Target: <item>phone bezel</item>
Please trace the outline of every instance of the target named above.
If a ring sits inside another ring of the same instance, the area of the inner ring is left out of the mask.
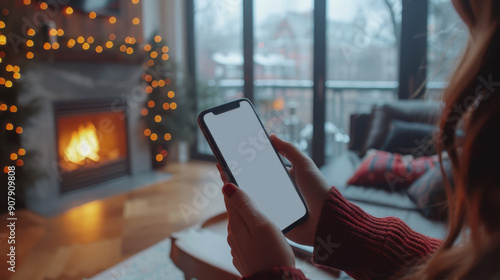
[[[260,125],[264,131],[266,136],[274,150],[274,151],[292,184],[293,185],[303,204],[306,211],[304,215],[281,231],[285,234],[295,227],[306,220],[309,215],[309,211],[303,197],[291,176],[277,150],[274,146],[253,105],[247,98],[240,98],[205,110],[199,113],[198,118],[198,124],[216,159],[218,161],[227,177],[231,182],[238,186],[238,185],[227,164],[221,153],[219,148],[206,124],[204,118],[207,114],[212,113],[216,115],[221,114],[239,108],[241,102],[247,102],[252,109]]]

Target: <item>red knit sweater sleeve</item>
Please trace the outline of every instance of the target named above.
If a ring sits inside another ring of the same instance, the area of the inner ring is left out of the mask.
[[[400,219],[394,217],[378,218],[370,215],[357,206],[346,200],[335,187],[332,187],[324,203],[317,227],[314,248],[313,263],[319,266],[343,270],[355,279],[386,279],[398,272],[431,254],[440,246],[442,241],[425,236],[414,231]],[[302,280],[307,279],[299,269],[284,267],[277,267],[263,272],[241,278],[246,280],[267,279],[285,279]]]
[[[441,241],[418,233],[414,231],[400,219],[393,217],[378,218],[368,214],[360,208],[346,200],[335,187],[332,187],[324,204],[316,232],[313,261],[317,265],[343,270],[355,279],[386,279],[398,272],[431,254],[441,245]]]

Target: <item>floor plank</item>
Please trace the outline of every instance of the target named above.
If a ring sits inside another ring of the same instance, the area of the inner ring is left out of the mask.
[[[170,236],[172,232],[178,231],[204,220],[224,210],[222,194],[220,193],[221,183],[214,163],[192,161],[188,163],[172,163],[164,169],[173,175],[169,180],[112,197],[91,202],[72,209],[60,215],[49,218],[42,217],[28,210],[17,211],[18,221],[16,231],[16,273],[8,272],[6,266],[7,257],[4,253],[7,249],[6,238],[8,233],[5,228],[0,229],[0,247],[2,267],[0,279],[23,280],[79,280],[90,277],[140,251]],[[0,219],[5,221],[7,216],[3,214]]]

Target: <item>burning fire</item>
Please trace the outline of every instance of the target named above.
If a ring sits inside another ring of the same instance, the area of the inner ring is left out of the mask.
[[[71,139],[68,145],[64,151],[64,160],[80,165],[84,165],[87,159],[97,162],[101,159],[98,153],[100,149],[99,141],[97,135],[95,126],[90,122],[85,125],[87,126],[81,125],[79,126],[78,131],[74,131],[72,134]]]

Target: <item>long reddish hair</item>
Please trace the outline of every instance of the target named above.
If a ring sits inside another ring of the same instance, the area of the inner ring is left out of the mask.
[[[449,232],[441,247],[431,256],[406,273],[405,279],[458,279],[469,278],[476,279],[478,271],[487,277],[500,268],[486,265],[490,256],[500,254],[500,33],[499,29],[500,17],[500,0],[453,0],[455,8],[469,28],[469,40],[463,56],[451,77],[443,96],[445,107],[439,123],[440,131],[436,145],[439,153],[446,151],[452,163],[454,182],[453,188],[446,182],[449,211]],[[459,129],[464,129],[465,135],[461,140],[456,136]]]

